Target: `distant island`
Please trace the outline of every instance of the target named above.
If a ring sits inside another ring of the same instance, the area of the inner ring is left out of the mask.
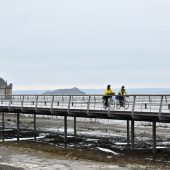
[[[74,88],[66,89],[60,89],[51,91],[47,91],[42,94],[44,95],[82,95],[86,94],[86,93],[75,87]]]

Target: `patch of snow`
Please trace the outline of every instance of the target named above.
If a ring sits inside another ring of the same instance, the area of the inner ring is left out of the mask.
[[[30,137],[28,138],[19,138],[20,141],[29,140],[35,139],[33,138],[35,137]],[[13,138],[11,139],[4,139],[4,141],[17,141],[17,138]],[[44,136],[38,136],[40,137],[36,137],[36,139],[40,139],[46,137]],[[1,143],[3,140],[0,140]]]
[[[122,168],[121,166],[121,168],[116,165],[104,165],[100,166],[96,164],[97,165],[93,164],[95,165],[87,165],[86,164],[85,169],[91,169],[89,170],[94,169],[94,170],[101,169],[99,170],[103,169],[106,170],[110,169],[114,170],[115,169],[116,170],[121,169],[119,170],[123,170],[126,168]]]
[[[115,134],[112,132],[105,132],[94,130],[96,131],[79,132],[79,134],[83,134],[84,135],[85,134],[97,136],[101,136],[105,137],[109,136],[110,137],[115,137],[113,136],[118,137],[122,137],[124,135],[125,137],[125,134],[119,134],[115,133]]]
[[[44,131],[59,132],[64,132],[64,128],[58,128],[60,129],[56,128],[58,129],[54,128],[43,128]],[[71,132],[70,133],[75,131],[71,128],[69,128],[68,127],[67,132]]]
[[[157,145],[170,145],[170,142],[157,142]]]
[[[87,138],[86,140],[87,142],[92,141],[98,141],[98,139],[93,139]]]
[[[153,161],[152,160],[154,159],[150,158],[145,158],[145,160]]]
[[[13,163],[0,163],[0,165],[5,165],[17,168],[23,168],[21,166],[12,164]],[[8,168],[11,169],[13,168]]]
[[[168,147],[162,146],[157,146],[156,149],[163,149]]]
[[[104,152],[111,153],[115,155],[120,155],[120,153],[118,153],[106,148],[97,147],[97,149],[98,149]]]
[[[127,145],[127,143],[121,142],[116,142],[115,145]]]

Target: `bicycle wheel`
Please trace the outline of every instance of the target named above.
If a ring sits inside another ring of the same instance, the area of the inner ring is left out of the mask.
[[[115,106],[115,102],[112,98],[111,100],[110,98],[109,103],[110,110],[114,110]]]
[[[129,107],[129,102],[126,100],[124,100],[123,104],[125,109],[128,109]]]
[[[116,108],[119,109],[120,109],[121,105],[120,107],[120,103],[118,99],[116,102]]]

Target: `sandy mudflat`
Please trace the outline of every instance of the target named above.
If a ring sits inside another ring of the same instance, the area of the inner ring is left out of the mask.
[[[134,170],[137,169],[147,169],[151,170],[162,169],[170,169],[170,153],[168,148],[170,136],[168,124],[158,124],[159,128],[157,130],[157,146],[164,149],[158,149],[157,154],[152,154],[151,145],[152,147],[152,129],[149,123],[136,123],[135,134],[135,147],[137,148],[134,153],[130,151],[130,147],[127,147],[126,138],[126,121],[122,121],[108,122],[108,124],[92,120],[90,122],[82,121],[77,121],[77,137],[74,137],[73,129],[73,120],[68,120],[68,145],[66,150],[64,147],[63,124],[64,124],[62,119],[57,119],[54,116],[53,119],[45,118],[37,118],[37,129],[39,130],[40,134],[46,137],[37,140],[37,143],[31,142],[21,142],[18,144],[15,142],[11,142],[0,146],[0,166],[5,169],[9,169],[16,166],[19,169],[60,169],[68,170],[75,169],[79,170],[88,169],[96,170],[101,169],[125,170],[130,169]],[[21,129],[33,128],[33,117],[21,117],[20,121]],[[6,115],[5,117],[6,123],[6,127],[16,128],[16,116]]]
[[[0,170],[24,170],[22,169],[31,170],[74,170],[88,170],[86,169],[93,170],[97,170],[102,169],[109,170],[113,169],[114,170],[127,170],[127,168],[123,168],[116,166],[118,165],[102,163],[91,161],[86,161],[78,160],[68,159],[65,157],[55,156],[48,153],[35,150],[28,147],[21,147],[11,146],[7,145],[9,146],[0,146]]]

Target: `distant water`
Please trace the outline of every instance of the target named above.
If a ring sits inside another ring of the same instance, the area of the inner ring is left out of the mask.
[[[170,88],[127,88],[126,90],[128,94],[170,94]],[[23,94],[23,95],[25,94],[32,95],[36,94],[38,95],[42,94],[46,91],[48,90],[14,90],[13,93],[14,94],[18,95]],[[86,93],[87,94],[103,94],[104,89],[79,89],[82,91]],[[114,89],[115,93],[117,94],[119,91],[119,89]]]
[[[27,95],[25,94],[30,95],[34,95],[35,94],[36,95],[40,95],[47,91],[48,90],[13,90],[13,94],[16,95]]]
[[[126,90],[128,94],[170,94],[170,88],[129,88],[129,89],[127,88]],[[82,91],[83,91],[87,94],[103,94],[104,90],[105,89],[82,89]],[[120,89],[114,89],[114,90],[117,95]]]

